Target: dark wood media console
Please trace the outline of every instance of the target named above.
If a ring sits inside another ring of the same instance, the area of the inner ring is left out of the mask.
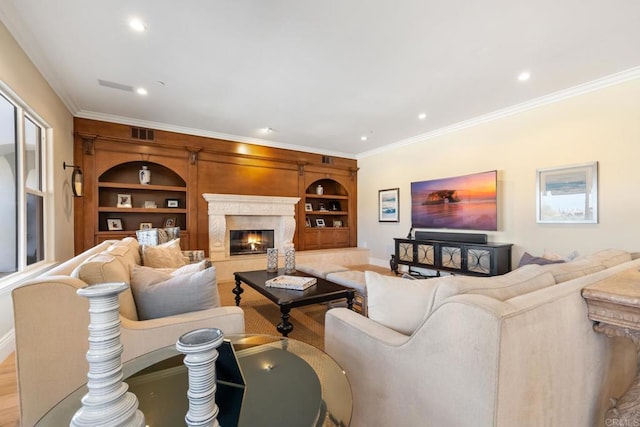
[[[504,274],[511,271],[511,243],[494,243],[486,241],[486,235],[480,234],[457,233],[415,232],[415,239],[407,238],[395,238],[395,252],[391,260],[391,268],[398,275],[398,265],[408,265],[410,274],[416,274],[410,268],[415,267],[436,270],[436,276],[440,276],[440,271],[447,271],[452,273],[476,276],[492,276]]]

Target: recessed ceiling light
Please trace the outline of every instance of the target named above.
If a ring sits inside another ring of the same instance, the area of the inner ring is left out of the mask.
[[[427,116],[426,113],[420,113],[418,116],[419,119],[422,120],[426,119]]]
[[[139,88],[137,88],[136,91],[139,95],[147,95],[148,93],[146,89],[141,87]]]
[[[361,138],[359,138],[363,141],[366,141],[368,139],[367,136],[361,136]]]
[[[518,76],[518,80],[521,81],[525,81],[529,80],[531,76],[529,72],[527,71],[522,71]]]
[[[273,133],[273,128],[269,127],[267,127],[262,129],[262,132],[268,134]]]
[[[144,24],[140,19],[134,18],[129,21],[129,26],[134,30],[140,32],[142,32],[146,30],[146,26]]]

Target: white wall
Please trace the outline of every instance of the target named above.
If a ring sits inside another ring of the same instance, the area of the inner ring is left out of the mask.
[[[640,251],[640,232],[637,226],[640,210],[640,78],[489,122],[387,151],[369,155],[359,159],[358,217],[359,245],[370,248],[373,263],[385,266],[394,250],[393,237],[406,237],[411,225],[410,182],[495,170],[498,170],[499,223],[497,232],[475,231],[489,234],[489,241],[514,243],[512,261],[516,265],[524,250],[539,256],[546,248],[565,255],[576,249],[583,255],[604,248],[614,247],[632,251]],[[536,169],[592,162],[599,162],[599,224],[536,224]],[[377,223],[378,190],[400,187],[400,223]]]
[[[50,226],[55,236],[51,245],[47,248],[50,252],[52,260],[65,260],[73,256],[73,215],[69,182],[70,171],[63,171],[62,161],[73,162],[73,117],[52,89],[7,30],[0,21],[0,79],[44,120],[52,127],[53,145],[50,149],[48,176],[53,179],[54,187],[48,192],[53,204],[52,210],[46,212],[48,218],[52,219]],[[15,286],[16,281],[0,280],[0,361],[4,359],[9,345],[13,345],[13,319],[10,289]]]

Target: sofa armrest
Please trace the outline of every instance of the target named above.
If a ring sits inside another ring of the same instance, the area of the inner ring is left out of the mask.
[[[331,341],[337,338],[335,335],[342,335],[341,339],[365,339],[379,342],[384,345],[389,346],[397,346],[406,342],[410,337],[380,324],[347,308],[334,308],[326,312],[325,319],[325,348],[332,345]]]
[[[222,306],[209,309],[142,321],[134,321],[120,316],[121,324],[121,340],[124,348],[121,361],[125,362],[148,352],[167,346],[174,345],[179,337],[185,333],[197,329],[214,327],[223,331],[226,335],[241,334],[245,332],[244,312],[240,307],[230,306]]]

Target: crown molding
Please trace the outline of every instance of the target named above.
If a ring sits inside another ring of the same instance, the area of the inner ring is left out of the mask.
[[[382,147],[361,153],[354,158],[361,159],[393,150],[406,146],[421,142],[499,119],[517,114],[543,106],[555,103],[582,95],[608,87],[626,82],[632,80],[640,78],[640,66],[627,70],[566,89],[559,91],[477,117],[432,131],[386,145]]]

